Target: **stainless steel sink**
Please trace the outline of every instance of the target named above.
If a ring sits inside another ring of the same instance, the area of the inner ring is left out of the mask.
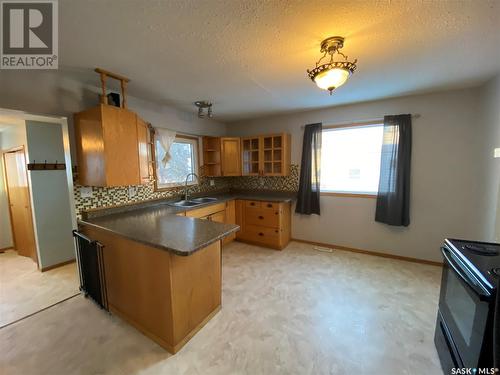
[[[189,201],[194,202],[195,202],[199,204],[206,203],[214,202],[218,200],[217,198],[207,197],[203,197],[201,198],[194,198]]]
[[[199,205],[202,203],[199,203],[191,201],[181,200],[182,201],[172,202],[168,203],[168,205],[179,207],[190,207]]]
[[[183,200],[175,202],[168,203],[169,205],[177,207],[192,207],[208,203],[217,201],[217,198],[205,197],[201,197],[203,198],[196,198],[189,200]]]

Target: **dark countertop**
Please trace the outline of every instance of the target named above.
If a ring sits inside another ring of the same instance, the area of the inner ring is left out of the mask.
[[[284,202],[289,202],[295,199],[295,193],[265,192],[228,192],[230,193],[206,194],[206,196],[215,197],[217,201],[193,207],[173,207],[166,203],[177,200],[159,200],[124,206],[89,211],[83,214],[83,219],[78,222],[82,225],[88,225],[105,230],[132,240],[154,247],[172,252],[178,255],[187,256],[225,237],[230,234],[239,230],[239,225],[227,224],[175,215],[179,213],[235,199],[241,199]]]

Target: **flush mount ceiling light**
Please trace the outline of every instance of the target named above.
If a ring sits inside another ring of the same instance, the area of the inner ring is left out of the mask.
[[[339,51],[344,46],[344,38],[339,36],[333,36],[322,41],[320,51],[324,54],[318,61],[315,68],[307,71],[308,75],[311,79],[320,88],[328,91],[332,94],[333,90],[344,84],[356,69],[356,65],[357,59],[352,62],[347,61],[348,57]],[[330,57],[330,61],[322,64],[319,63],[329,55]],[[334,61],[335,54],[339,57],[344,57],[339,61]]]
[[[204,118],[207,116],[208,118],[212,118],[212,103],[208,101],[197,101],[193,103],[198,107],[198,117],[200,118]],[[206,109],[206,113],[205,115],[205,111]]]

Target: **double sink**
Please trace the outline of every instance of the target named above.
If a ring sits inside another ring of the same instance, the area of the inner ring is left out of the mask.
[[[207,197],[203,197],[199,198],[195,198],[188,200],[182,200],[168,203],[168,205],[176,207],[192,207],[208,203],[210,203],[214,202],[218,200],[217,198]]]

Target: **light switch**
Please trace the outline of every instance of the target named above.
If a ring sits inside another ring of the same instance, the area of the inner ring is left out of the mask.
[[[500,148],[495,148],[494,151],[494,158],[500,158]]]
[[[80,194],[81,198],[92,198],[93,196],[93,192],[92,187],[81,187],[80,190]]]

